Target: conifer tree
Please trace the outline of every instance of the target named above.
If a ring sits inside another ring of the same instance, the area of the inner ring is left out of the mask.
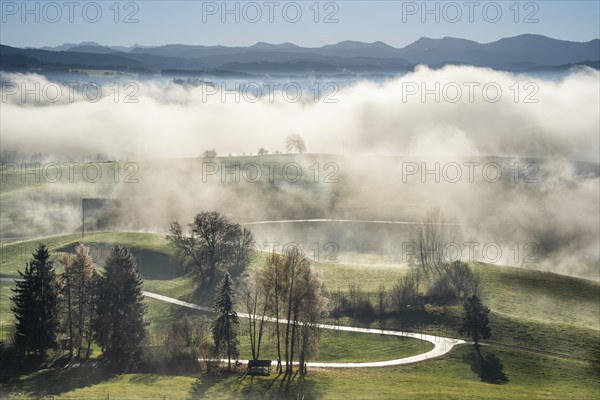
[[[237,314],[234,308],[234,291],[232,279],[227,271],[219,286],[214,305],[215,316],[212,326],[212,332],[215,345],[217,352],[226,356],[228,360],[228,368],[231,369],[231,359],[239,356],[237,333],[239,322]]]
[[[491,330],[489,324],[489,315],[490,309],[484,306],[477,295],[473,295],[467,298],[466,297],[463,307],[462,323],[459,329],[459,333],[464,336],[468,337],[472,339],[476,348],[479,352],[479,341],[482,339],[488,339],[491,335]]]
[[[147,334],[147,324],[144,320],[144,316],[147,311],[142,288],[143,282],[138,270],[135,258],[130,251],[119,245],[115,245],[110,252],[105,266],[105,270],[98,279],[97,306],[97,311],[94,325],[96,342],[100,345],[104,353],[109,360],[119,363],[121,367],[125,369],[134,365],[138,358],[142,346]]]
[[[15,317],[15,346],[24,352],[34,352],[38,354],[44,354],[48,349],[56,347],[56,338],[59,324],[58,319],[58,299],[56,279],[54,269],[54,265],[47,248],[44,244],[39,244],[30,262],[26,263],[25,272],[18,271],[21,279],[16,282],[16,287],[12,289],[14,294],[11,299],[13,303],[11,309]]]

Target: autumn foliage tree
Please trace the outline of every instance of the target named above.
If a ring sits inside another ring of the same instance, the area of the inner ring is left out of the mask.
[[[91,350],[92,336],[93,338],[92,322],[95,316],[96,302],[96,290],[97,274],[95,264],[91,256],[89,247],[84,244],[79,244],[75,249],[75,255],[63,255],[59,260],[64,267],[64,271],[61,277],[61,293],[63,298],[65,319],[65,329],[68,339],[70,357],[89,357]]]

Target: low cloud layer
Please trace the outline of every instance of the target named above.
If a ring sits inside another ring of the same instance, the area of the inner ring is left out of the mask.
[[[310,152],[455,156],[485,155],[560,158],[598,162],[599,140],[600,79],[598,70],[583,69],[554,80],[471,67],[449,66],[438,70],[422,67],[407,75],[380,83],[362,82],[340,88],[334,93],[335,85],[324,92],[330,96],[316,99],[305,78],[302,83],[305,89],[299,101],[291,102],[295,96],[293,87],[285,94],[273,92],[271,97],[263,82],[248,87],[261,87],[261,97],[257,102],[247,89],[237,100],[231,92],[223,97],[225,90],[234,88],[234,83],[218,84],[216,89],[207,86],[188,88],[179,85],[150,82],[136,82],[126,88],[124,83],[102,86],[102,98],[93,103],[76,90],[69,97],[69,88],[63,86],[62,95],[57,98],[55,89],[42,76],[3,74],[3,80],[18,83],[16,88],[3,86],[2,139],[4,148],[51,153],[84,153],[102,152],[130,158],[167,158],[196,156],[209,147],[221,153],[255,153],[260,147],[283,150],[283,139],[291,133],[301,134]],[[20,94],[23,87],[30,89],[38,82],[41,102],[36,103],[33,95],[26,96],[27,104],[23,104]],[[87,98],[95,98],[97,92],[88,89]],[[274,81],[280,86],[294,81]]]
[[[73,101],[63,97],[54,104],[21,102],[20,96],[3,94],[1,128],[3,149],[71,156],[104,153],[123,160],[166,159],[138,163],[137,184],[87,188],[73,187],[70,191],[128,199],[127,218],[121,221],[130,229],[148,229],[164,232],[170,220],[190,221],[195,212],[214,208],[241,222],[274,219],[335,218],[412,221],[437,206],[458,227],[453,241],[464,242],[499,243],[504,253],[499,263],[530,267],[597,279],[600,259],[599,193],[600,72],[583,68],[561,77],[543,79],[473,67],[449,67],[436,70],[421,68],[402,77],[382,82],[359,82],[342,88],[328,99],[338,103],[315,102],[309,89],[298,102],[286,102],[282,93],[274,93],[272,102],[267,94],[254,103],[243,96],[238,103],[230,93],[223,103],[220,93],[208,87],[187,87],[164,82],[136,82],[138,103],[126,103],[124,83],[117,103],[108,86],[102,89],[107,95],[93,104],[76,93]],[[338,154],[300,161],[305,181],[271,185],[265,176],[260,182],[222,183],[219,174],[203,179],[203,160],[172,160],[168,158],[196,157],[205,150],[215,148],[219,154],[256,153],[260,147],[282,151],[284,138],[293,132],[302,136],[310,153]],[[322,250],[327,243],[336,242],[340,252],[380,251],[403,259],[402,243],[411,240],[408,226],[309,225],[255,226],[259,241],[318,243]],[[50,84],[41,76],[3,74],[2,80],[41,86]],[[463,179],[456,183],[442,172],[452,162],[462,166]],[[327,161],[337,165],[337,183],[324,182]],[[422,176],[422,167],[433,168],[440,163],[441,179],[436,182],[434,174]],[[486,173],[484,165],[502,165],[502,179],[492,179],[496,166]],[[30,209],[53,209],[36,198],[30,197]],[[474,182],[468,180],[466,163],[476,162]],[[80,209],[73,206],[73,218],[60,217],[65,221],[74,221],[72,229],[76,229]],[[311,182],[313,162],[319,161],[319,180]],[[524,266],[524,259],[534,251],[537,262]],[[19,225],[29,223],[20,214]]]

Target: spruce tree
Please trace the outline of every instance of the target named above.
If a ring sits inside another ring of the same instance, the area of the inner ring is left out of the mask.
[[[23,352],[34,352],[43,355],[48,349],[56,347],[56,340],[59,323],[58,318],[58,292],[53,263],[47,248],[44,244],[39,244],[36,251],[32,254],[33,258],[30,262],[26,263],[25,272],[18,271],[21,279],[16,282],[16,287],[12,289],[14,294],[11,299],[13,303],[11,309],[15,317],[15,346]]]
[[[135,258],[130,251],[119,245],[115,245],[111,250],[107,259],[104,272],[98,280],[97,293],[98,304],[94,326],[96,342],[100,345],[109,360],[119,363],[122,368],[127,368],[134,365],[138,358],[143,343],[147,334],[147,324],[144,320],[144,316],[147,310],[144,300],[142,287],[143,281],[140,275]]]
[[[228,360],[228,368],[231,369],[231,359],[239,356],[237,333],[239,322],[237,314],[234,308],[234,292],[232,279],[227,271],[219,286],[214,305],[215,316],[212,326],[212,332],[215,345],[218,354],[225,354]]]
[[[473,341],[478,351],[479,349],[479,341],[482,339],[488,339],[491,335],[491,330],[489,324],[489,316],[490,309],[484,306],[477,295],[473,295],[467,298],[466,297],[463,307],[462,323],[459,329],[459,333],[464,336],[471,338]]]

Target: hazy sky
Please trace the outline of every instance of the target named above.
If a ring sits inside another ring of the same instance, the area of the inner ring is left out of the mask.
[[[433,1],[296,1],[228,1],[98,1],[11,1],[1,0],[0,43],[13,46],[32,46],[57,45],[67,42],[95,41],[102,44],[130,46],[134,44],[157,45],[172,43],[218,45],[250,45],[260,41],[274,43],[291,42],[306,46],[319,46],[346,40],[357,40],[366,42],[381,41],[401,48],[422,36],[433,37],[453,36],[488,42],[525,33],[535,33],[566,40],[585,41],[600,37],[600,4],[597,0],[585,1]]]

